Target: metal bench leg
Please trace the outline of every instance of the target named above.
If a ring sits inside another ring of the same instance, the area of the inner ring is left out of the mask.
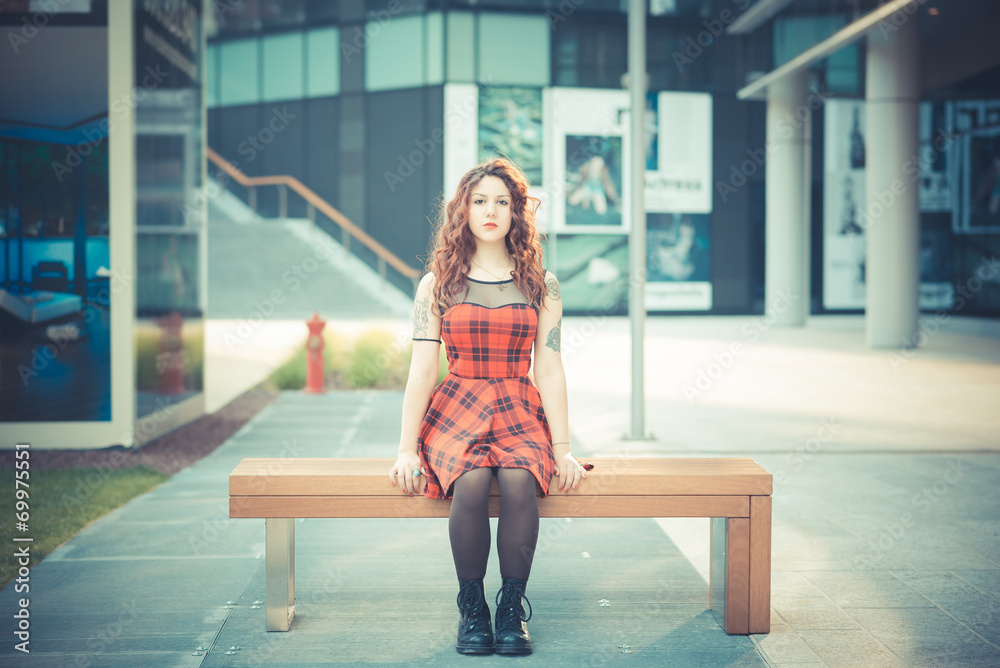
[[[770,629],[771,552],[771,496],[751,496],[750,519],[749,605],[749,633],[769,633]]]
[[[723,629],[730,634],[748,634],[750,539],[750,518],[713,518],[711,530],[710,606]]]
[[[266,518],[265,573],[265,619],[267,631],[287,631],[295,614],[295,604],[294,581],[295,577],[294,560],[294,518]]]

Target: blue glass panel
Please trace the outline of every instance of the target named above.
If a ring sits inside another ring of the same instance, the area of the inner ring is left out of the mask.
[[[365,58],[365,89],[370,90],[383,90],[415,87],[423,85],[425,81],[424,16],[407,16],[395,18],[387,22],[372,21],[365,25],[366,45],[364,54]]]
[[[224,106],[256,103],[260,100],[258,58],[258,44],[256,39],[229,41],[220,45],[220,104]]]
[[[303,46],[303,34],[298,32],[263,37],[262,42],[263,85],[262,100],[268,102],[283,100],[300,99],[304,97]]]
[[[306,34],[307,46],[307,97],[321,97],[339,94],[340,68],[340,33],[337,27],[312,30]]]
[[[478,79],[481,83],[498,84],[516,84],[538,86],[548,86],[550,81],[550,41],[551,29],[545,15],[528,15],[483,13],[479,17],[478,43],[479,65]],[[517,46],[512,48],[512,41]]]

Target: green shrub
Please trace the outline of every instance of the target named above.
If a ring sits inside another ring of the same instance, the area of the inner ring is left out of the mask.
[[[405,386],[406,376],[408,370],[409,356],[390,331],[383,330],[369,330],[361,335],[355,340],[345,374],[348,384],[355,388],[392,387]]]
[[[296,351],[293,355],[270,375],[264,383],[275,390],[300,390],[305,387],[306,375],[306,352],[304,346]]]

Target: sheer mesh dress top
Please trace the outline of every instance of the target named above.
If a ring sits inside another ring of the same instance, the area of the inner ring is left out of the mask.
[[[538,391],[528,375],[537,327],[537,312],[513,281],[485,281],[469,278],[463,299],[447,310],[441,319],[441,334],[446,350],[448,373],[432,392],[418,435],[419,455],[428,474],[425,495],[434,498],[450,498],[454,481],[466,471],[487,466],[528,469],[538,482],[537,492],[544,497],[554,470],[550,432]]]

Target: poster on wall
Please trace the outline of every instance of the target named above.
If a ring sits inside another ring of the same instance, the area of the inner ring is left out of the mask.
[[[645,129],[645,202],[647,213],[647,269],[646,306],[650,311],[711,310],[712,298],[708,261],[710,237],[707,213],[711,213],[711,95],[662,92],[648,95],[642,119]],[[547,89],[543,95],[546,136],[545,182],[561,193],[550,198],[548,229],[559,233],[556,254],[561,255],[563,239],[578,235],[628,234],[630,227],[628,142],[630,119],[628,94],[624,91],[564,88]]]
[[[567,228],[585,226],[609,226],[622,227],[622,137],[603,137],[595,135],[567,135],[565,139],[567,161],[565,168],[567,179],[565,202],[565,224]]]
[[[628,231],[629,214],[627,197],[628,169],[628,153],[623,113],[629,104],[625,91],[572,88],[550,88],[543,92],[545,128],[545,158],[543,183],[548,186],[550,211],[548,223],[552,231],[564,233],[622,233]]]
[[[521,167],[532,185],[542,185],[542,88],[507,86],[480,86],[478,94],[478,108],[479,160],[486,160],[495,156],[505,156]]]
[[[620,234],[561,234],[556,237],[559,252],[553,270],[560,283],[560,291],[564,312],[612,315],[621,315],[627,313],[628,293],[628,236]]]
[[[1000,101],[963,101],[954,103],[954,135],[956,139],[954,161],[959,194],[955,201],[953,223],[955,232],[961,234],[1000,232]]]
[[[646,118],[647,133],[652,128],[654,132],[646,135],[647,154],[644,197],[647,212],[701,214],[712,213],[711,179],[712,161],[712,98],[709,94],[696,93],[662,92],[655,95],[656,105],[647,101]],[[656,157],[654,161],[649,155],[654,150]],[[656,118],[655,123],[648,119]]]
[[[712,303],[712,286],[710,280],[709,249],[709,217],[705,214],[648,214],[646,238],[647,258],[647,282],[645,290],[646,305],[648,310],[710,310]]]
[[[823,307],[830,310],[858,310],[866,308],[865,286],[866,256],[865,224],[866,198],[865,168],[866,158],[864,101],[859,100],[828,100],[824,108],[824,137],[823,266]],[[920,253],[920,309],[950,308],[953,301],[953,289],[949,279],[950,271],[949,238],[942,235],[933,215],[948,207],[949,195],[948,143],[941,140],[942,123],[947,123],[948,111],[927,103],[920,106],[920,154],[910,169],[920,169],[920,177],[915,179],[921,212]]]

